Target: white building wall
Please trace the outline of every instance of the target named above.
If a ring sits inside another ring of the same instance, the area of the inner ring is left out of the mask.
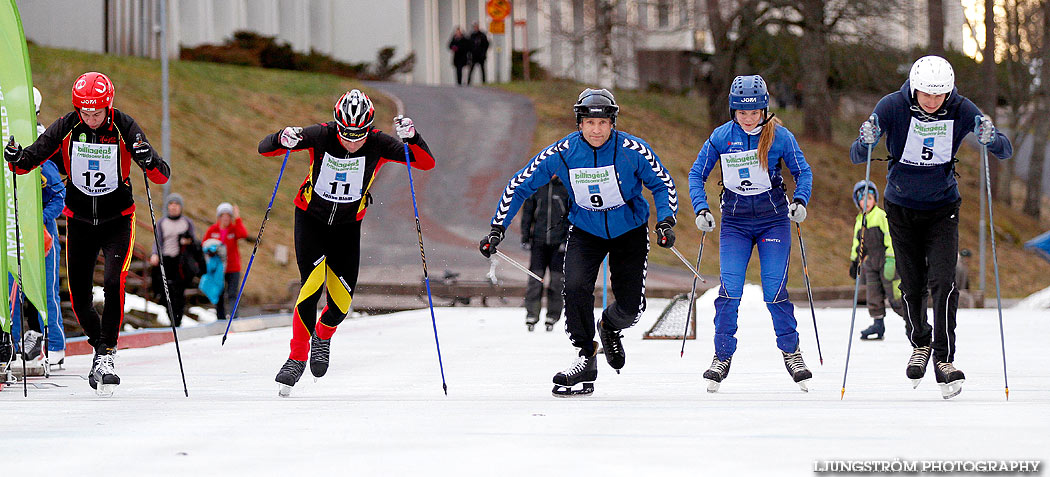
[[[96,52],[105,52],[105,41],[104,20],[105,10],[103,0],[81,0],[76,2],[76,8],[72,10],[73,2],[69,0],[17,0],[16,2],[27,39],[35,43],[60,48]]]

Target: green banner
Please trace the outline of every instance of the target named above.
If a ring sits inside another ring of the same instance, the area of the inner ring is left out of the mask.
[[[31,173],[16,177],[4,164],[4,180],[0,182],[0,194],[3,198],[0,208],[0,212],[5,228],[4,240],[0,241],[0,275],[6,275],[5,271],[16,277],[18,273],[17,251],[21,248],[21,271],[25,295],[47,319],[44,250],[41,193],[42,180],[38,168]],[[0,116],[0,131],[5,145],[11,136],[24,147],[34,142],[37,134],[28,51],[21,22],[15,0],[0,0],[0,66]],[[11,321],[10,295],[6,286],[0,302],[3,329],[9,332]],[[18,224],[21,235],[20,248],[16,239],[14,210],[13,180],[17,180],[18,200]]]

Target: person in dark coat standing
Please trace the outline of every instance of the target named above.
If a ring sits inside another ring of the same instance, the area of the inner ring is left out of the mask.
[[[456,27],[452,37],[449,43],[449,48],[453,53],[453,62],[456,72],[456,85],[462,85],[462,71],[471,61],[472,44],[470,39],[464,35],[460,27]],[[468,77],[468,85],[469,83],[469,75]]]
[[[481,31],[477,22],[473,23],[473,31],[469,38],[472,46],[470,68],[467,77],[467,84],[470,84],[475,66],[479,67],[481,75],[481,83],[487,83],[485,67],[485,63],[489,46],[489,42],[487,34]]]
[[[550,279],[547,288],[547,315],[545,323],[547,331],[552,331],[555,324],[560,320],[563,307],[562,291],[564,284],[563,270],[568,224],[568,192],[558,177],[554,176],[550,183],[540,188],[523,204],[521,213],[522,243],[523,250],[531,250],[530,271],[543,278],[546,270],[550,269]],[[533,279],[529,279],[525,299],[527,330],[532,331],[539,320],[544,284]]]

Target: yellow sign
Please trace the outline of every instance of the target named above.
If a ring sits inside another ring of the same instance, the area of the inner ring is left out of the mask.
[[[489,33],[495,35],[501,35],[505,33],[505,25],[504,21],[500,20],[501,21],[491,21],[489,25]]]
[[[489,0],[486,4],[486,11],[493,21],[502,22],[511,12],[511,4],[509,0]],[[489,30],[493,33],[497,33],[495,31]],[[498,33],[503,33],[502,29]]]

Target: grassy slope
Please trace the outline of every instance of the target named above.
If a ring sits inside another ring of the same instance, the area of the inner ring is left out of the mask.
[[[848,149],[862,118],[835,120],[835,144],[823,144],[798,138],[814,172],[815,182],[809,217],[802,227],[813,286],[853,285],[847,274],[851,233],[857,211],[850,200],[852,185],[863,178],[864,167],[851,165],[848,159]],[[705,117],[706,106],[697,98],[617,90],[617,98],[622,107],[617,127],[647,140],[670,170],[679,188],[680,199],[678,247],[684,255],[695,257],[699,244],[687,191],[688,172],[702,143],[717,124],[709,124]],[[996,235],[1004,296],[1019,297],[1047,287],[1046,263],[1021,248],[1024,241],[1050,228],[1047,211],[1039,222],[1014,210],[996,207]],[[506,90],[523,94],[534,100],[539,120],[533,146],[537,151],[575,129],[570,106],[584,86],[570,82],[514,83],[502,86]],[[964,147],[959,154],[960,162],[957,166],[963,203],[960,237],[961,247],[976,251],[978,246],[978,157],[975,150]],[[717,274],[717,234],[708,237],[701,271],[707,274]],[[802,132],[802,115],[796,111],[776,111],[787,127],[798,135]],[[800,253],[794,244],[790,287],[803,287]],[[885,161],[872,164],[872,179],[882,188],[885,184]],[[673,265],[679,263],[671,253],[655,248],[653,261]],[[720,171],[717,167],[709,180],[707,189],[709,197],[717,197]],[[753,256],[748,275],[749,281],[758,282],[757,257]],[[972,287],[977,288],[977,256],[970,261]],[[994,298],[994,282],[989,252],[988,261],[988,289]],[[875,157],[886,157],[885,147],[880,146],[875,153]],[[793,183],[789,176],[789,190],[793,190]]]
[[[286,125],[306,125],[331,119],[331,106],[341,93],[359,85],[343,77],[180,61],[170,63],[172,152],[160,151],[173,163],[171,190],[184,196],[188,215],[195,220],[200,235],[214,220],[215,206],[225,200],[239,205],[249,236],[256,236],[283,158],[265,158],[257,154],[258,140]],[[41,117],[45,124],[70,111],[70,86],[78,75],[87,71],[101,71],[112,77],[116,90],[115,106],[137,119],[155,147],[161,149],[160,62],[146,59],[100,55],[32,46],[30,50],[34,82],[44,95]],[[272,303],[290,299],[289,284],[298,280],[292,243],[292,199],[307,171],[308,155],[301,153],[292,156],[284,176],[246,290],[245,300]],[[395,111],[393,104],[383,96],[371,95],[379,112],[376,125],[388,125]],[[138,221],[149,222],[141,176],[133,173],[132,181],[139,207]],[[279,267],[273,258],[276,245],[288,246],[290,264]],[[137,235],[138,246],[151,247],[153,240],[150,231],[139,228]],[[253,246],[243,242],[240,247],[243,271]],[[153,185],[154,209],[160,214],[161,188]]]

